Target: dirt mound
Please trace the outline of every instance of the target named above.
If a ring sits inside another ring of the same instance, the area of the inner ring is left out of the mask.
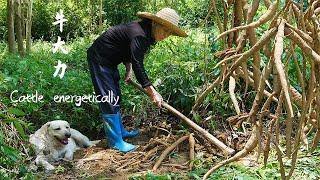
[[[173,135],[168,131],[164,129],[159,131],[165,132],[161,134],[155,129],[150,132],[150,127],[147,131],[146,128],[138,137],[126,140],[129,142],[137,146],[137,148],[134,152],[124,153],[108,148],[104,139],[97,146],[86,149],[81,149],[76,152],[73,161],[67,162],[63,161],[55,164],[57,168],[56,172],[43,176],[47,179],[75,179],[98,178],[127,179],[130,177],[140,175],[144,175],[151,171],[155,163],[163,151],[165,149],[177,140],[181,136]],[[185,173],[189,171],[189,145],[184,143],[181,145],[177,146],[161,164],[161,166],[153,174],[160,174],[176,172]],[[200,148],[197,145],[196,148]]]

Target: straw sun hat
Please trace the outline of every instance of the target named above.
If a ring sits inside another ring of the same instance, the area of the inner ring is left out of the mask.
[[[162,9],[154,15],[154,14],[147,12],[138,12],[137,15],[138,16],[142,18],[146,18],[151,20],[166,27],[170,30],[171,30],[173,35],[175,35],[183,37],[187,37],[187,35],[183,30],[178,27],[178,23],[180,18],[176,11],[170,8],[164,8]]]

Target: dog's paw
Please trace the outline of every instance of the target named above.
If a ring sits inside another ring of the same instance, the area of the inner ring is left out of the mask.
[[[38,170],[38,166],[34,163],[32,163],[28,166],[28,170],[34,172],[36,172]]]
[[[89,147],[95,146],[102,140],[97,140],[93,141],[90,141],[90,143]]]
[[[50,165],[47,165],[44,167],[46,172],[51,172],[56,169],[55,168],[53,165],[49,164]]]

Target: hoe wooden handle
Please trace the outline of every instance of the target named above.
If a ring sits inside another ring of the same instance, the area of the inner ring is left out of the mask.
[[[202,128],[187,117],[171,106],[167,103],[163,101],[162,103],[162,107],[166,108],[168,110],[173,114],[182,120],[186,123],[192,128],[198,132],[202,135],[210,142],[217,147],[222,151],[223,151],[225,155],[232,155],[236,152],[233,149],[227,146],[222,142],[220,141],[206,130]],[[127,82],[129,83],[141,91],[145,93],[147,92],[139,85],[135,82],[131,80]]]

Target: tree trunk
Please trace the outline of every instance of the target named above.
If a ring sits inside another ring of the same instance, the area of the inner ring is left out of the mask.
[[[13,0],[7,0],[7,19],[8,35],[8,47],[9,53],[15,53],[16,49],[15,48],[15,44],[14,27],[14,5]]]
[[[32,0],[27,0],[27,11],[26,28],[26,53],[29,54],[31,50],[32,42],[31,36],[32,20],[32,4],[33,4]]]
[[[22,33],[22,27],[21,10],[21,1],[19,0],[15,0],[15,29],[17,38],[18,46],[18,50],[19,54],[23,57],[25,53],[24,52],[24,47]]]
[[[20,0],[21,18],[22,35],[22,37],[23,41],[26,37],[26,6],[27,2],[26,1],[28,0]]]

